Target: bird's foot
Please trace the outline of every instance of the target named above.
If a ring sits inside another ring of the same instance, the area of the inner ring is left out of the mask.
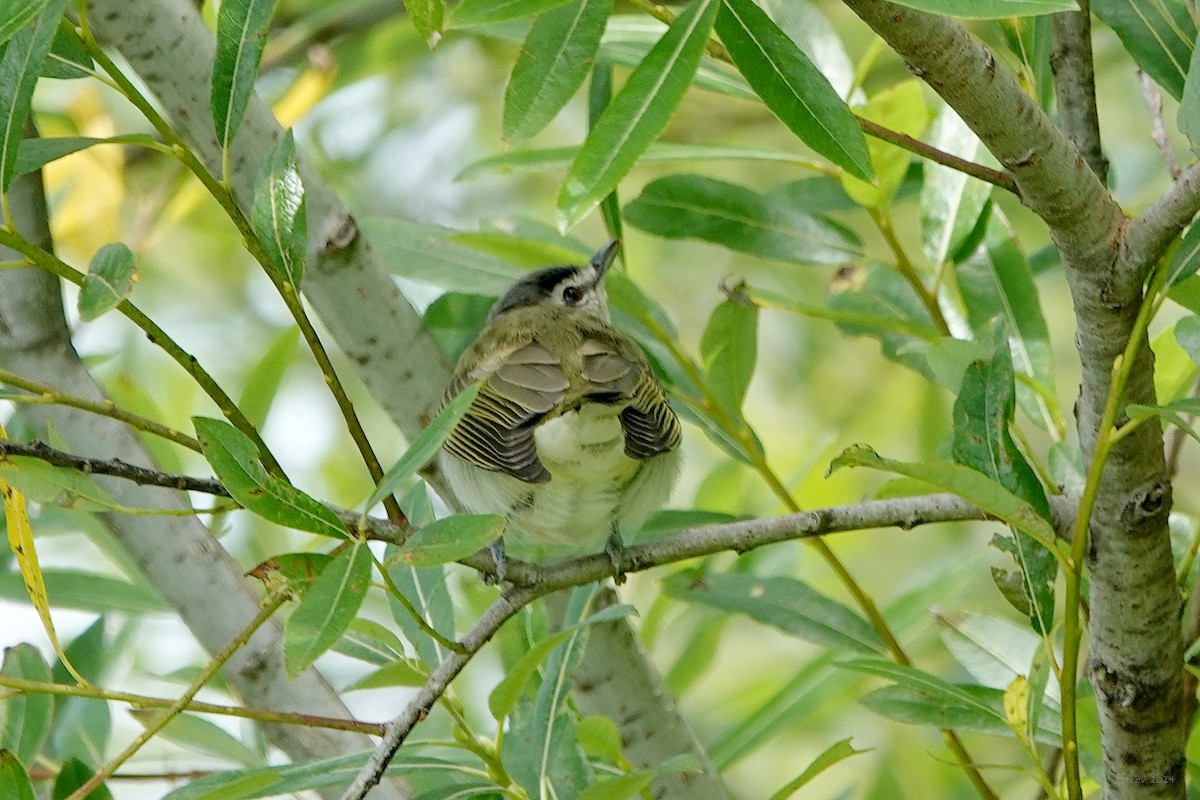
[[[498,585],[503,584],[506,578],[507,566],[507,557],[504,542],[502,538],[497,538],[486,547],[487,551],[491,555],[495,570],[494,575],[487,575],[484,583]]]
[[[620,585],[624,583],[626,579],[623,564],[626,550],[619,531],[614,528],[605,546],[605,553],[608,557],[613,568],[613,579],[615,584]]]

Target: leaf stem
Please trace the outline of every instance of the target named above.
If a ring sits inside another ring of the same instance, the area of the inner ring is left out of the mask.
[[[192,699],[183,710],[256,720],[261,722],[297,725],[355,732],[378,736],[382,734],[383,724],[265,709],[223,705],[199,701]],[[125,703],[136,709],[156,708],[169,709],[179,701],[166,698],[160,698],[98,687],[93,685],[86,687],[67,684],[42,682],[0,674],[0,687],[22,695],[35,693],[100,699]]]
[[[384,472],[328,354],[304,308],[295,286],[275,266],[266,248],[259,239],[253,226],[240,207],[229,183],[215,177],[196,156],[170,124],[115,65],[92,36],[85,14],[80,13],[81,37],[93,57],[118,85],[123,95],[134,105],[173,148],[178,158],[200,181],[222,208],[241,234],[246,248],[267,274],[296,322],[333,396],[350,434],[374,483],[379,484]],[[389,495],[383,501],[389,517],[395,523],[402,524],[404,516],[395,498]],[[222,164],[228,164],[228,152],[223,149]]]
[[[4,398],[14,402],[57,404],[76,408],[124,422],[134,428],[162,437],[194,451],[200,452],[199,442],[193,437],[117,406],[110,399],[98,402],[60,392],[50,386],[0,368],[0,383],[28,391],[30,395]],[[28,263],[22,263],[28,269]]]
[[[869,215],[895,257],[895,269],[910,285],[925,307],[933,323],[943,335],[948,337],[952,335],[947,322],[938,304],[937,298],[925,285],[895,232],[894,226],[887,209],[871,208],[867,210]]]
[[[420,629],[442,646],[456,653],[466,652],[461,644],[446,637],[428,623],[394,582],[384,564],[372,554],[377,570],[383,579],[387,592],[395,598],[408,612]]]
[[[252,423],[244,415],[233,400],[201,365],[198,360],[179,345],[159,326],[127,298],[115,307],[146,334],[147,338],[165,352],[182,367],[216,404],[230,422],[255,443],[261,460],[268,470],[280,476],[284,475],[283,469],[276,460]],[[53,254],[34,245],[9,228],[0,226],[0,244],[22,254],[30,264],[46,270],[78,286],[82,285],[85,275]]]

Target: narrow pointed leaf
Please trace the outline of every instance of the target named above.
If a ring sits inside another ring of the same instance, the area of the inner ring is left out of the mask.
[[[345,530],[339,518],[327,507],[283,480],[267,472],[260,462],[253,442],[230,424],[216,419],[194,417],[193,421],[203,453],[219,479],[234,498],[248,510],[279,525],[332,537],[345,537]]]
[[[384,260],[385,265],[393,274],[449,290],[498,296],[525,272],[500,258],[479,251],[454,241],[459,231],[397,218],[369,217],[361,220],[360,225]]]
[[[861,129],[847,106],[825,77],[791,39],[751,0],[724,0],[715,23],[716,31],[739,70],[767,107],[797,136],[816,151],[857,177],[867,180],[873,175],[869,154]]]
[[[49,0],[0,0],[0,45],[6,42],[22,29],[29,25],[47,5]]]
[[[9,800],[35,800],[35,796],[32,782],[22,762],[15,753],[7,749],[0,749],[0,796]]]
[[[103,245],[90,262],[88,271],[78,297],[78,310],[82,320],[91,321],[118,305],[128,297],[137,279],[135,256],[127,246],[120,242]]]
[[[506,518],[496,515],[457,514],[437,521],[414,531],[394,552],[393,557],[404,563],[420,567],[425,567],[448,563],[475,553],[495,540],[503,534]]]
[[[70,21],[65,17],[60,20],[58,29],[50,50],[42,65],[41,75],[48,78],[63,79],[74,79],[90,77],[95,70],[95,64],[81,38]],[[5,12],[0,9],[0,20]]]
[[[1126,50],[1138,66],[1178,101],[1182,97],[1197,31],[1185,0],[1156,0],[1152,3],[1141,0],[1091,0],[1091,12],[1116,32]]]
[[[40,74],[42,65],[49,50],[68,0],[51,0],[43,6],[34,21],[21,23],[0,54],[0,192],[7,192],[15,175],[18,156],[30,112],[32,95]],[[4,22],[0,20],[0,31],[4,30]]]
[[[302,279],[307,249],[307,221],[305,196],[296,155],[293,133],[289,128],[268,153],[256,183],[252,212],[252,220],[257,236],[269,253],[275,267],[292,286],[298,288]]]
[[[6,695],[0,707],[5,713],[0,714],[0,748],[13,754],[23,762],[33,763],[41,752],[50,735],[55,699],[52,695],[35,693]],[[20,644],[5,649],[0,675],[48,683],[52,680],[51,671],[38,650],[30,644]]]
[[[802,773],[779,790],[772,794],[769,800],[786,800],[825,770],[850,757],[868,752],[864,750],[856,750],[850,743],[851,739],[844,739],[832,745],[815,758]]]
[[[719,0],[693,0],[641,62],[590,132],[568,174],[558,200],[559,227],[570,228],[582,219],[612,191],[649,145],[665,128],[687,89],[703,55],[719,4]]]
[[[1050,519],[1049,507],[1044,491],[1034,471],[1017,447],[1009,429],[1015,412],[1015,394],[1009,346],[1003,328],[999,328],[994,338],[995,353],[991,357],[974,362],[967,370],[953,408],[954,428],[953,450],[955,461],[979,471],[1027,503],[1044,519]],[[1034,631],[1048,637],[1053,626],[1054,606],[1054,584],[1057,574],[1055,555],[1039,542],[1019,531],[1014,531],[1016,555]]]
[[[52,800],[65,800],[73,793],[87,783],[95,773],[88,765],[78,758],[72,758],[63,763],[55,779],[52,796]],[[113,795],[103,782],[87,794],[84,800],[113,800]],[[9,797],[1,792],[0,797]]]
[[[571,0],[463,0],[455,8],[452,15],[452,23],[456,26],[467,26],[491,24],[533,16],[545,14],[571,2]]]
[[[734,574],[708,575],[694,586],[685,576],[667,584],[666,589],[671,596],[686,601],[699,603],[728,612],[740,613],[789,634],[823,646],[865,653],[884,652],[886,647],[873,627],[854,611],[818,592],[805,583],[791,578]]]
[[[701,338],[701,357],[714,392],[727,411],[735,415],[740,415],[745,396],[756,365],[757,354],[758,312],[756,306],[727,299],[718,305],[710,317]]]
[[[577,624],[557,632],[551,636],[536,643],[513,665],[506,670],[505,676],[489,695],[488,706],[496,721],[503,721],[512,711],[536,671],[541,667],[552,651],[574,634],[580,627],[623,619],[635,611],[630,605],[613,605],[605,608]]]
[[[982,243],[972,256],[956,266],[956,276],[970,323],[978,339],[986,340],[988,330],[996,318],[1002,319],[1009,335],[1008,341],[1015,370],[1030,379],[1031,387],[1023,381],[1017,386],[1017,401],[1027,417],[1044,430],[1053,431],[1061,427],[1060,413],[1055,402],[1055,366],[1049,331],[1029,264],[1018,245],[1012,228],[997,209],[993,209]]]
[[[105,138],[85,137],[64,137],[25,139],[21,144],[14,173],[19,175],[34,171],[53,161],[98,144],[123,144],[153,147],[157,145],[156,139],[147,134],[128,134]]]
[[[322,572],[287,621],[284,636],[284,659],[289,676],[294,678],[337,642],[354,618],[362,604],[370,584],[372,565],[371,553],[365,542],[358,541],[340,553]]]
[[[276,0],[223,0],[218,15],[216,36],[217,46],[213,67],[210,102],[218,144],[225,149],[229,148],[240,124],[252,93]]]
[[[581,86],[592,66],[607,19],[612,10],[612,0],[580,0],[538,16],[527,34],[506,89],[502,122],[502,137],[509,141],[521,141],[537,133],[549,123]]]
[[[466,413],[479,391],[482,383],[476,382],[465,389],[445,407],[425,429],[417,436],[403,455],[385,474],[376,489],[364,505],[364,510],[368,510],[397,489],[433,458],[453,429]]]
[[[626,219],[634,225],[648,232],[668,238],[696,238],[764,258],[799,264],[842,264],[861,257],[864,246],[854,233],[827,219],[807,212],[780,195],[761,195],[743,186],[697,175],[675,174],[655,180],[645,186],[640,196],[625,206]]]
[[[991,194],[991,185],[949,167],[931,162],[925,165],[925,176],[920,195],[923,251],[932,263],[940,264],[954,257],[971,236]],[[949,105],[942,107],[930,131],[930,144],[939,149],[973,162],[982,148],[978,138]]]
[[[931,483],[976,505],[989,514],[1013,526],[1044,544],[1051,544],[1054,540],[1054,532],[1048,521],[1030,504],[980,472],[959,464],[936,461],[916,463],[898,461],[882,457],[866,445],[859,444],[849,447],[831,463],[830,472],[846,467],[863,466],[907,476]]]

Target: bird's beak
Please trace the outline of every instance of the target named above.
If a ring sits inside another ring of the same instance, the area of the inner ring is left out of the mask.
[[[596,276],[596,283],[599,284],[603,279],[608,269],[615,260],[615,258],[620,249],[620,239],[612,239],[590,260],[589,265],[595,270]]]

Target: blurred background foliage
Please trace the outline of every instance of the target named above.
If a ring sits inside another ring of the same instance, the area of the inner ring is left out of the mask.
[[[563,169],[502,169],[479,162],[514,149],[575,146],[587,135],[586,91],[530,142],[510,147],[501,137],[502,95],[524,31],[521,23],[448,31],[433,51],[426,46],[393,0],[281,0],[257,85],[284,126],[294,126],[299,149],[358,217],[397,216],[458,231],[494,234],[551,229]],[[299,487],[329,502],[351,507],[369,492],[370,482],[311,360],[298,345],[290,317],[220,209],[176,161],[151,151],[103,144],[50,164],[45,170],[56,248],[67,263],[85,264],[102,244],[122,240],[138,255],[137,303],[265,419],[264,437]],[[873,798],[963,797],[972,793],[933,729],[906,726],[871,714],[857,702],[876,683],[860,674],[828,668],[828,652],[747,619],[667,598],[662,589],[675,568],[633,575],[622,593],[638,609],[640,633],[738,797],[765,797],[832,743],[844,737],[871,753],[821,776],[805,796]],[[744,407],[774,469],[804,509],[848,503],[874,495],[886,479],[865,470],[824,474],[831,458],[854,442],[866,442],[891,457],[912,461],[947,456],[952,394],[882,354],[877,339],[848,336],[829,321],[779,310],[760,313],[757,365]],[[1009,558],[987,545],[996,525],[940,525],[907,532],[888,530],[837,535],[829,542],[883,609],[917,664],[950,680],[973,680],[947,643],[965,614],[983,613],[1024,624],[994,588],[988,572]],[[670,315],[683,350],[698,357],[701,332],[726,287],[741,283],[820,306],[846,264],[802,265],[760,259],[700,241],[658,238],[629,225],[624,248],[627,274]],[[184,430],[193,415],[219,415],[195,384],[123,318],[110,314],[75,328],[77,346],[117,402]],[[60,632],[70,640],[107,610],[108,635],[120,643],[105,683],[145,691],[177,681],[201,660],[200,651],[173,616],[136,612],[129,597],[112,604],[55,592]],[[1095,34],[1099,105],[1115,195],[1134,213],[1170,181],[1151,138],[1135,73],[1112,31],[1098,24]],[[620,185],[622,202],[630,202],[653,180],[681,171],[727,180],[765,192],[796,181],[827,205],[826,214],[861,236],[867,261],[892,257],[866,212],[846,200],[838,185],[797,164],[712,160],[640,164]],[[812,157],[762,105],[693,87],[662,138],[664,142],[753,147]],[[758,476],[689,427],[684,474],[671,506],[751,517],[775,515],[785,510]],[[1016,243],[1040,265],[1036,281],[1050,331],[1059,407],[1069,418],[1078,378],[1069,298],[1042,225],[1007,193],[991,194],[1014,226]],[[108,136],[151,129],[126,102],[96,81],[41,81],[34,101],[42,136]],[[43,568],[129,576],[119,554],[84,515],[46,507],[38,527]],[[870,97],[908,77],[903,65],[840,3],[813,1]],[[806,547],[790,543],[713,559],[715,569],[800,577],[833,597],[844,597],[836,580]],[[274,554],[311,547],[310,538],[242,512],[221,520],[222,542],[247,569]],[[490,301],[467,295],[437,301],[443,290],[402,278],[405,294],[421,308],[440,302],[446,348],[462,347]],[[497,681],[507,638],[472,664],[453,690],[481,731],[490,723],[476,701]],[[921,254],[920,163],[914,162],[892,208],[896,234],[908,253]],[[134,763],[210,768],[230,763],[186,737],[155,741]],[[14,570],[3,575],[4,645],[42,636]],[[405,444],[343,363],[359,411],[385,464],[401,453]],[[349,706],[362,718],[384,719],[403,703],[397,689],[347,691]],[[1013,68],[1023,69],[1012,20],[970,25]],[[1012,765],[1024,758],[1013,740],[967,735],[976,762]],[[465,622],[492,596],[469,570],[454,574]],[[339,686],[350,686],[370,668],[332,652],[317,664]],[[204,473],[204,460],[147,438],[166,471]],[[1036,790],[1022,770],[996,769],[987,774],[1005,797]],[[608,236],[595,213],[570,233],[591,250]],[[1175,495],[1179,513],[1196,512],[1187,457]],[[616,4],[632,25],[657,26],[632,6]],[[382,597],[371,596],[363,615],[388,620]],[[122,788],[119,797],[158,796],[162,788]],[[922,88],[927,118],[936,117],[941,102]],[[1038,451],[1050,444],[1044,432],[1024,424]],[[444,731],[447,721],[436,714],[419,732]],[[117,732],[136,731],[133,720],[116,713]],[[1046,65],[1033,53],[1030,86]],[[246,736],[250,727],[218,720],[230,732]],[[204,14],[215,25],[215,3],[204,2]],[[629,70],[615,68],[618,86]]]

